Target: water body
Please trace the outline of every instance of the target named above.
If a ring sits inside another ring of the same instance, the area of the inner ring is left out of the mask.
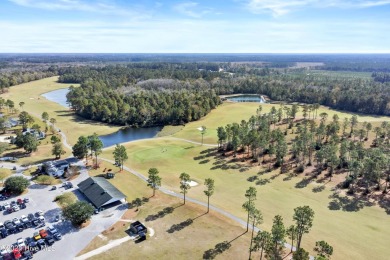
[[[265,101],[263,97],[256,95],[236,95],[238,96],[234,96],[226,97],[226,99],[234,102],[250,102],[265,103]]]
[[[49,92],[42,94],[42,96],[51,101],[57,103],[62,106],[66,108],[70,108],[69,103],[68,105],[66,96],[69,91],[68,87],[64,89],[60,89]]]
[[[151,127],[147,128],[124,128],[114,133],[106,135],[100,136],[99,137],[100,139],[103,143],[104,147],[107,147],[122,143],[127,142],[138,140],[151,138],[156,137],[157,133],[161,131],[162,127]]]
[[[123,128],[118,131],[108,135],[100,136],[99,137],[103,143],[104,147],[107,147],[122,143],[127,142],[155,137],[159,131],[161,131],[162,127],[151,127],[149,128]],[[69,89],[61,89],[57,90],[42,94],[45,98],[53,102],[57,103],[66,108],[69,108],[69,105],[67,103],[66,95],[69,91]],[[88,134],[90,133],[85,133]]]

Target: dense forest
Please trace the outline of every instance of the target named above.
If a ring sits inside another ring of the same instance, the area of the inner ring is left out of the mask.
[[[390,55],[343,55],[299,54],[286,55],[268,54],[27,54],[0,54],[0,88],[3,93],[8,87],[25,82],[55,75],[60,75],[59,81],[65,83],[81,83],[81,90],[72,89],[69,95],[69,102],[77,113],[86,118],[123,125],[149,126],[172,123],[179,124],[199,119],[220,103],[218,95],[243,93],[267,95],[271,100],[312,104],[316,103],[345,111],[379,115],[390,115],[390,84],[389,79]],[[334,70],[371,72],[373,77],[339,77],[335,75],[318,75],[318,71]],[[313,62],[308,68],[298,62],[308,63]],[[317,73],[309,73],[313,68]]]
[[[60,82],[73,83],[81,83],[84,91],[73,89],[69,96],[69,101],[76,112],[85,117],[106,122],[134,125],[149,125],[169,123],[183,123],[198,119],[220,103],[215,95],[243,93],[267,95],[271,100],[325,105],[336,109],[367,114],[390,115],[390,83],[386,82],[382,83],[369,78],[348,78],[328,77],[306,74],[293,74],[287,73],[277,68],[269,68],[264,65],[225,63],[132,63],[125,65],[111,65],[100,67],[85,66],[83,67],[59,68]],[[138,110],[134,103],[151,112],[126,116],[126,113],[134,114],[133,109],[127,109],[119,113],[115,106],[109,104],[111,97],[117,102],[119,97],[124,102]],[[178,98],[172,111],[163,116],[161,110],[165,110],[173,104],[169,99]],[[190,102],[190,93],[196,96],[197,103]],[[178,120],[172,121],[172,114],[182,114]],[[157,94],[161,95],[161,101],[151,101]],[[104,101],[95,102],[105,96]],[[156,119],[161,116],[165,119]],[[82,99],[95,99],[88,101]],[[137,100],[142,96],[142,101]],[[181,92],[180,96],[175,92]],[[185,100],[186,104],[181,103]]]

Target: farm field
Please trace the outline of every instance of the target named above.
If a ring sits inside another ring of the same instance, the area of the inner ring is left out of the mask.
[[[22,84],[9,88],[9,92],[1,95],[4,99],[11,99],[17,104],[24,101],[24,110],[28,112],[37,118],[40,119],[43,112],[48,112],[50,118],[55,118],[56,122],[55,125],[67,136],[68,142],[72,145],[75,143],[80,135],[89,135],[95,132],[99,135],[103,135],[115,132],[119,129],[119,127],[106,125],[102,123],[92,121],[83,119],[77,116],[72,112],[56,103],[46,99],[40,94],[63,88],[67,88],[72,85],[77,86],[77,84],[65,84],[57,82],[58,77],[51,77]]]

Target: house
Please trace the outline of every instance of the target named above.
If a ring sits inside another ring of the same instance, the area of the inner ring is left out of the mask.
[[[116,202],[123,202],[126,200],[126,196],[108,181],[102,177],[91,177],[78,184],[80,192],[84,194],[91,203],[98,209],[104,206],[107,206]]]
[[[44,174],[50,175],[54,177],[59,177],[63,175],[69,168],[70,167],[70,163],[66,160],[58,160],[56,161],[52,161],[44,162],[41,167],[41,172],[46,173]]]
[[[147,233],[147,229],[141,222],[137,221],[136,221],[132,223],[131,222],[129,230],[131,234],[137,235],[141,233]]]
[[[26,135],[28,133],[34,135],[38,140],[43,139],[45,138],[45,134],[44,132],[33,129],[30,129],[28,128],[21,134]]]

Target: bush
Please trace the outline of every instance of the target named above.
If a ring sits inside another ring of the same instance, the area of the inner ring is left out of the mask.
[[[42,175],[38,176],[35,180],[35,181],[37,184],[46,185],[51,185],[56,184],[56,179],[54,177],[46,175]]]
[[[55,197],[55,201],[62,207],[66,207],[76,202],[77,200],[76,196],[71,192],[66,192],[61,195],[59,195]]]
[[[10,177],[5,181],[4,186],[6,190],[12,193],[16,194],[20,194],[25,191],[25,189],[29,186],[30,182],[29,180],[21,176],[12,176],[14,177]]]
[[[73,225],[78,226],[82,225],[85,222],[90,219],[94,212],[94,207],[88,203],[83,201],[78,201],[74,203],[67,206],[62,210],[64,218],[72,222]]]

